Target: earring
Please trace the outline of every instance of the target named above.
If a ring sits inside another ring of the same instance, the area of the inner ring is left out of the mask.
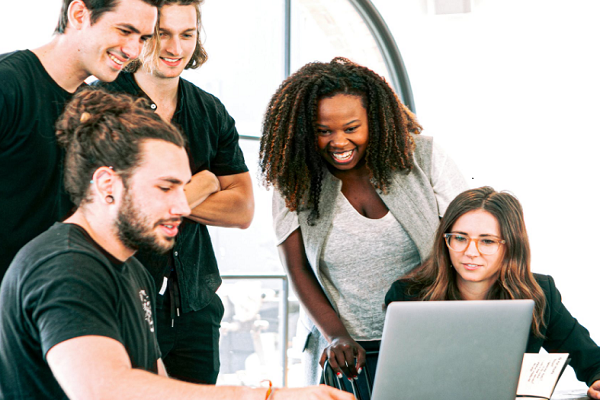
[[[105,198],[106,202],[109,204],[115,203],[114,202],[114,197],[111,195],[107,195]]]

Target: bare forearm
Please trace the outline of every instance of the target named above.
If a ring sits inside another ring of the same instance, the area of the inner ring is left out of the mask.
[[[194,175],[191,180],[186,186],[185,190],[186,196],[189,206],[193,209],[203,202],[212,194],[221,190],[220,183],[217,177],[208,170],[204,170]]]
[[[221,189],[205,198],[205,200],[192,208],[192,214],[187,218],[206,225],[228,227],[235,227],[244,229],[250,226],[254,213],[254,199],[253,195],[252,184],[249,173],[244,173],[235,175],[218,177]]]
[[[204,398],[217,400],[224,399],[263,400],[265,397],[266,389],[259,388],[255,389],[239,386],[228,386],[200,385],[183,382],[155,375],[146,371],[131,369],[127,374],[116,376],[114,382],[108,382],[104,385],[108,390],[107,396],[101,398],[118,399],[128,399],[161,400],[176,399],[180,400],[193,399],[200,399]]]
[[[333,337],[345,336],[349,335],[347,331],[337,314],[331,305],[324,292],[307,260],[302,237],[302,233],[297,229],[289,235],[287,239],[278,247],[280,258],[290,278],[290,282],[300,301],[312,320],[323,334],[330,343]]]

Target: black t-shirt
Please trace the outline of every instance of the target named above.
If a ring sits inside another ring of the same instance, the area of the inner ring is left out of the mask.
[[[7,272],[0,288],[0,399],[67,399],[65,394],[54,377],[46,361],[46,354],[53,346],[73,338],[91,335],[102,336],[114,339],[122,343],[128,353],[133,367],[157,373],[157,361],[160,357],[153,320],[155,291],[152,279],[143,266],[133,257],[122,263],[112,257],[100,248],[81,227],[72,224],[56,223],[53,227],[26,245],[17,255]]]
[[[180,77],[178,91],[178,104],[171,122],[180,127],[188,141],[187,148],[192,174],[208,169],[217,176],[232,175],[249,171],[238,143],[239,136],[235,126],[235,122],[219,99]],[[220,276],[210,237],[206,226],[184,218],[184,222],[180,227],[176,243],[172,251],[164,255],[139,251],[136,256],[154,277],[158,289],[162,286],[164,274],[168,274],[169,257],[175,266],[180,292],[183,312],[200,310],[211,302],[221,282]],[[137,84],[132,73],[122,72],[113,83],[94,82],[114,92],[126,93],[149,99],[151,109],[156,110],[156,106]],[[162,295],[157,306],[161,308]]]
[[[0,280],[17,251],[29,241],[46,230],[55,222],[65,217],[71,208],[72,204],[63,187],[62,172],[63,152],[56,143],[55,124],[65,105],[72,95],[60,87],[48,74],[38,59],[32,52],[26,50],[0,55],[0,207],[3,227],[0,231]]]

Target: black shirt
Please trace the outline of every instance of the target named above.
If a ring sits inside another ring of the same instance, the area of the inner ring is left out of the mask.
[[[562,302],[560,293],[556,287],[553,279],[550,275],[534,274],[535,279],[542,289],[546,300],[546,304],[544,312],[544,326],[540,328],[543,338],[535,336],[531,330],[530,332],[526,349],[526,353],[538,353],[542,347],[550,353],[569,353],[571,358],[570,364],[575,371],[578,379],[590,385],[595,381],[600,379],[600,348],[591,338],[588,331],[571,315]],[[399,280],[394,282],[384,298],[386,306],[393,301],[419,301],[416,295],[408,294],[409,286],[408,281]]]
[[[63,187],[62,172],[63,151],[56,143],[55,124],[65,105],[72,95],[60,87],[48,74],[38,59],[32,52],[26,50],[0,55],[0,207],[3,226],[0,232],[0,280],[17,251],[29,241],[46,230],[55,222],[65,217],[73,205]]]
[[[153,320],[155,291],[151,276],[133,256],[123,264],[105,252],[81,227],[71,224],[56,223],[53,227],[33,240],[20,250],[7,272],[0,289],[0,399],[66,399],[67,397],[54,377],[46,361],[46,354],[54,346],[69,339],[91,335],[102,336],[114,339],[123,344],[134,368],[157,372],[157,361],[160,357]]]
[[[180,127],[187,139],[187,149],[192,175],[207,169],[218,176],[232,175],[248,171],[238,142],[239,138],[233,118],[229,115],[224,106],[217,98],[180,77],[178,89],[178,104],[171,122]],[[160,289],[163,283],[164,276],[168,274],[168,265],[170,261],[174,266],[180,291],[182,312],[197,311],[203,308],[211,302],[216,291],[221,284],[221,280],[209,234],[205,225],[184,218],[184,222],[180,227],[176,243],[172,251],[165,256],[140,250],[136,256],[149,270],[155,279],[156,285]],[[136,83],[133,74],[122,72],[113,83],[94,83],[116,92],[123,92],[149,99],[151,110],[158,108]],[[158,300],[158,308],[162,306],[163,295]]]

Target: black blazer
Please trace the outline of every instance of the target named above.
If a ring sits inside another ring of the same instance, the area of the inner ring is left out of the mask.
[[[600,378],[600,348],[590,337],[589,333],[569,312],[562,303],[560,293],[556,287],[553,278],[548,275],[534,274],[535,279],[541,287],[546,298],[546,305],[544,315],[544,326],[540,329],[545,338],[537,337],[530,332],[526,349],[527,353],[538,353],[542,347],[550,353],[569,353],[571,358],[570,364],[574,369],[579,380],[586,382],[588,386]],[[419,301],[415,296],[410,296],[406,293],[408,286],[406,281],[398,281],[393,283],[385,297],[386,306],[393,301]]]

